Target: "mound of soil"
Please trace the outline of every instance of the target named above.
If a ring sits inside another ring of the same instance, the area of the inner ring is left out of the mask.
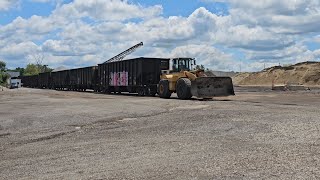
[[[284,66],[276,66],[269,68],[265,69],[261,72],[247,73],[241,73],[237,75],[233,78],[234,85],[263,85],[282,84],[286,84],[309,85],[320,85],[320,62],[304,62],[293,65],[289,66],[282,67]]]

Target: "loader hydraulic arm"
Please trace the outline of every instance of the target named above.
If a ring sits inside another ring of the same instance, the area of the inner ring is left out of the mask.
[[[184,75],[192,81],[193,81],[198,77],[196,75],[188,71],[184,71]]]

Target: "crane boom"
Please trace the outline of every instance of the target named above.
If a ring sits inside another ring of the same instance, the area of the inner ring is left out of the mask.
[[[143,42],[141,42],[137,44],[128,49],[113,57],[105,62],[104,61],[104,65],[106,63],[115,62],[123,60],[126,56],[132,53],[138,48],[142,46],[143,46]]]

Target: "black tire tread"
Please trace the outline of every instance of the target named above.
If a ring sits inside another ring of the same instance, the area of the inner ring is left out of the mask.
[[[160,98],[168,98],[166,99],[170,98],[172,93],[170,92],[169,87],[169,81],[167,80],[160,80],[158,89],[158,93]],[[161,95],[159,88],[161,84],[162,85],[163,85],[165,90],[164,91]]]
[[[176,88],[177,94],[179,99],[188,100],[186,99],[191,99],[192,96],[191,91],[191,81],[187,78],[181,78],[177,81]]]

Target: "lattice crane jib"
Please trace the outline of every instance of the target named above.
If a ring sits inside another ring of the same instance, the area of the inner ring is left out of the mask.
[[[132,53],[138,48],[143,46],[143,42],[141,42],[137,44],[128,49],[113,57],[105,62],[103,63],[107,63],[121,61],[128,55]]]

